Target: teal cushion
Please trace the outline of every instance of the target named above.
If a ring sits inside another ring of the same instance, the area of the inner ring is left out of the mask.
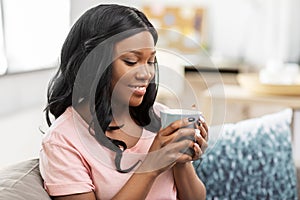
[[[253,119],[242,121],[235,124],[225,124],[222,129],[215,127],[211,129],[211,134],[216,137],[209,140],[209,147],[201,159],[193,163],[197,173],[206,186],[207,192],[207,199],[279,199],[297,199],[297,195],[296,172],[292,154],[291,137],[291,128],[290,130],[292,112],[289,108],[280,112]]]

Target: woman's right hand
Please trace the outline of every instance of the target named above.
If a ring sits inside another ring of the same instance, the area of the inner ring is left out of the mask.
[[[148,154],[138,170],[138,172],[153,172],[159,174],[166,170],[170,168],[177,162],[183,163],[185,162],[192,161],[193,156],[186,153],[182,153],[189,149],[194,147],[194,142],[191,138],[195,138],[195,129],[191,128],[187,128],[185,127],[193,123],[194,123],[194,119],[190,122],[188,118],[180,120],[175,121],[168,126],[160,130],[157,134],[149,150]]]

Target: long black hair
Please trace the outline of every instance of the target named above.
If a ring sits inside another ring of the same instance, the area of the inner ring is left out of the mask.
[[[49,126],[51,125],[50,112],[56,119],[70,106],[75,106],[83,101],[87,101],[90,106],[90,111],[93,117],[93,121],[89,124],[94,130],[96,139],[99,143],[116,152],[115,162],[117,170],[121,172],[127,172],[132,170],[138,163],[128,169],[122,170],[120,167],[120,162],[122,155],[122,151],[117,145],[124,145],[121,141],[111,140],[105,136],[105,131],[110,129],[109,125],[112,120],[111,95],[112,88],[111,83],[112,74],[113,50],[115,43],[140,32],[147,31],[152,34],[155,45],[158,38],[157,33],[153,26],[142,12],[134,8],[120,5],[110,4],[105,4],[94,7],[85,12],[76,22],[72,27],[62,47],[60,61],[60,66],[57,73],[49,83],[47,97],[48,103],[45,109],[46,113],[46,119]],[[153,106],[157,93],[157,81],[158,72],[157,63],[155,60],[155,75],[148,87],[142,102],[138,107],[129,107],[129,112],[134,121],[139,125],[153,132],[157,131],[160,127],[159,119],[153,110]]]

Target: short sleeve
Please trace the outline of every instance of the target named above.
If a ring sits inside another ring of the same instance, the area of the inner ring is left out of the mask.
[[[91,177],[91,172],[88,164],[77,150],[75,147],[66,145],[59,144],[55,144],[50,142],[45,142],[47,143],[43,143],[42,149],[40,153],[40,168],[41,174],[44,180],[44,184],[47,191],[51,196],[57,196],[89,192],[95,190]]]

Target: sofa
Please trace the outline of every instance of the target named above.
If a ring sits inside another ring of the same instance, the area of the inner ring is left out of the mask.
[[[290,130],[292,112],[289,108],[282,111],[260,117],[242,121],[232,124],[227,124],[211,127],[209,131],[209,146],[205,152],[201,159],[193,162],[194,167],[197,174],[205,184],[207,189],[207,199],[267,199],[300,199],[299,195],[296,191],[300,191],[299,185],[300,181],[300,169],[295,167],[292,154],[291,135],[291,128]],[[0,170],[0,200],[47,200],[51,199],[43,187],[43,182],[39,170],[39,163],[38,158],[26,160]]]

